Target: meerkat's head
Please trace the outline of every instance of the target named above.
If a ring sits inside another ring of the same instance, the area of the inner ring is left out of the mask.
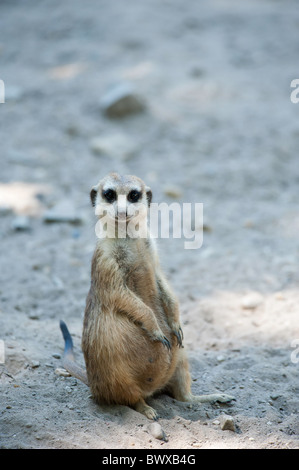
[[[107,216],[111,224],[128,223],[133,220],[137,223],[147,219],[147,211],[152,199],[152,193],[150,188],[138,177],[131,175],[126,175],[122,176],[116,173],[110,173],[105,177],[95,186],[91,188],[90,196],[92,204],[95,208],[95,212],[101,221],[104,217],[107,224]]]

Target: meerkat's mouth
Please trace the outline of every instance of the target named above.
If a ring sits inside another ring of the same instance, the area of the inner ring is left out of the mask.
[[[121,222],[126,222],[130,221],[133,217],[134,216],[124,216],[126,217],[120,216],[116,216],[115,215],[114,220],[118,222],[118,221]]]

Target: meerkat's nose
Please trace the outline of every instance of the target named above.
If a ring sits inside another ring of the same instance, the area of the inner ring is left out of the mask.
[[[127,216],[127,209],[126,196],[122,195],[121,194],[118,198],[117,205],[117,215],[119,219],[125,219]]]
[[[117,212],[117,216],[120,220],[122,219],[126,219],[127,215],[127,211],[125,209],[124,211],[122,210],[120,211],[119,209]]]

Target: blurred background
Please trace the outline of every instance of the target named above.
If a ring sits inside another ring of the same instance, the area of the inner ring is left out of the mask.
[[[204,243],[200,250],[184,250],[184,240],[161,240],[159,244],[162,263],[181,303],[186,345],[194,354],[194,365],[202,350],[213,352],[247,348],[253,358],[258,345],[289,350],[291,340],[299,337],[298,312],[299,213],[298,208],[299,163],[298,159],[299,137],[298,119],[299,105],[291,102],[291,80],[298,78],[299,12],[296,0],[194,0],[108,1],[0,0],[0,79],[5,83],[5,103],[0,104],[0,237],[1,241],[0,300],[0,337],[8,344],[7,366],[11,374],[28,374],[27,364],[47,382],[59,362],[52,356],[60,343],[58,321],[62,317],[71,324],[79,348],[85,299],[89,286],[90,261],[95,241],[93,212],[89,200],[89,189],[110,171],[139,175],[152,189],[154,202],[202,202],[204,209]],[[284,388],[294,392],[292,376]],[[40,340],[47,331],[47,341]]]

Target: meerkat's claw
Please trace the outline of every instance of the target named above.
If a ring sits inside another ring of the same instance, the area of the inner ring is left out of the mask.
[[[171,344],[168,339],[164,336],[162,336],[164,337],[158,340],[161,341],[164,346],[167,347],[168,350],[171,350]]]
[[[177,324],[173,324],[172,327],[172,334],[174,334],[176,338],[177,342],[177,346],[181,347],[179,348],[183,347],[183,343],[182,345],[183,339],[183,332],[181,326]]]
[[[173,331],[174,336],[175,335],[177,342],[177,346],[182,347],[183,347],[182,342],[182,337],[179,331]]]
[[[151,336],[154,341],[158,341],[161,342],[169,351],[171,348],[171,344],[167,337],[163,335],[162,331],[158,330],[159,331],[155,331]]]
[[[159,416],[158,415],[156,411],[151,407],[148,407],[144,412],[145,416],[149,419],[152,419],[154,421],[158,421]]]
[[[140,401],[136,403],[135,407],[134,405],[135,410],[143,414],[149,419],[156,421],[158,420],[158,415],[155,409],[149,406],[144,400],[145,399],[140,399]]]
[[[182,344],[184,336],[183,337],[183,332],[181,327],[179,327],[178,331],[174,331],[174,333],[177,339],[177,343],[179,347],[183,347],[183,344]]]

